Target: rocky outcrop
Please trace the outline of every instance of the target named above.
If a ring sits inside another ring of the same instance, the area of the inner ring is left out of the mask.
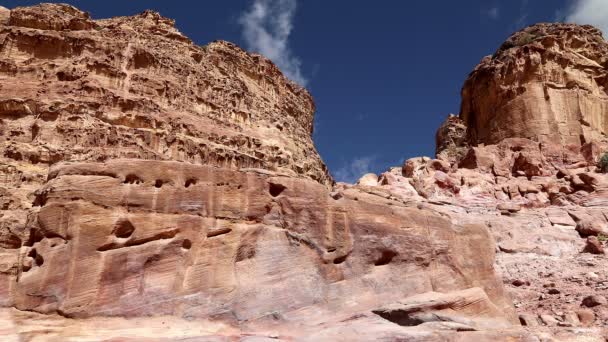
[[[470,142],[474,144],[495,144],[506,138],[528,138],[536,141],[564,145],[574,144],[579,146],[588,142],[605,139],[608,132],[608,96],[606,90],[608,69],[608,44],[603,38],[600,30],[590,26],[580,26],[572,24],[537,24],[514,34],[491,56],[484,58],[467,79],[462,90],[462,101],[460,117],[467,125]]]
[[[174,28],[173,21],[150,11],[135,16],[93,21],[87,14],[67,5],[44,4],[37,6],[12,9],[7,24],[0,26],[1,86],[0,93],[1,143],[4,161],[12,165],[35,164],[45,170],[47,166],[62,161],[101,161],[122,157],[161,160],[176,160],[232,168],[251,167],[268,169],[315,180],[328,186],[332,182],[312,143],[314,103],[308,92],[284,77],[274,64],[262,56],[249,54],[228,42],[214,42],[206,46],[196,46]]]
[[[466,153],[469,147],[466,124],[458,117],[452,114],[450,114],[446,120],[442,124],[437,131],[435,139],[436,145],[436,149],[435,153],[437,158],[452,163],[456,163],[462,159]]]
[[[447,292],[478,287],[474,296],[483,296],[489,306],[496,308],[488,318],[503,320],[502,326],[510,326],[514,318],[511,307],[493,270],[494,249],[492,240],[485,227],[476,224],[454,225],[441,214],[353,189],[332,193],[316,182],[251,170],[233,171],[183,163],[129,160],[117,160],[104,163],[86,163],[57,166],[51,170],[49,182],[35,194],[39,208],[27,223],[27,239],[19,253],[19,271],[11,290],[12,305],[21,310],[60,314],[69,317],[170,315],[188,319],[218,317],[230,324],[257,324],[269,319],[280,322],[305,322],[311,320],[309,308],[346,315],[370,311],[416,294],[431,292]],[[486,309],[470,307],[467,313],[473,320],[486,316]]]
[[[0,337],[7,339],[166,341],[182,340],[301,341],[368,340],[461,341],[544,340],[551,336],[599,341],[607,324],[604,243],[608,230],[608,179],[596,165],[606,146],[601,116],[602,50],[604,45],[592,28],[567,25],[540,25],[513,36],[492,59],[485,60],[465,84],[461,117],[450,116],[437,132],[437,158],[417,157],[380,175],[367,174],[356,184],[334,184],[311,141],[314,104],[308,92],[285,78],[269,60],[222,41],[199,48],[175,29],[173,21],[149,10],[136,16],[97,20],[69,5],[45,4],[0,11],[0,193]],[[568,79],[576,86],[548,86],[548,106],[534,104],[537,88]],[[539,124],[559,122],[555,131]],[[563,104],[568,111],[547,111]],[[581,98],[575,109],[573,97]]]
[[[0,191],[0,305],[0,335],[9,338],[91,339],[91,335],[119,341],[133,337],[159,340],[192,339],[232,340],[236,339],[325,340],[409,339],[439,340],[522,336],[511,302],[494,268],[496,247],[485,225],[473,222],[457,223],[443,212],[376,190],[385,181],[372,174],[354,187],[335,186],[311,141],[314,106],[310,93],[290,81],[265,57],[250,54],[227,42],[215,42],[201,48],[175,29],[173,21],[149,10],[136,16],[97,20],[69,5],[44,4],[0,11],[0,135],[2,180]],[[167,321],[179,334],[161,329]],[[447,173],[445,162],[433,166]],[[404,313],[412,319],[399,319]]]

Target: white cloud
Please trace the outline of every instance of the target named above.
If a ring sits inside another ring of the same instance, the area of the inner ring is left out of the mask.
[[[487,15],[492,19],[498,19],[500,14],[500,9],[497,7],[493,7],[487,11]]]
[[[289,41],[289,37],[293,29],[293,20],[297,5],[296,0],[255,0],[250,8],[240,16],[239,22],[243,29],[243,34],[248,49],[259,53],[267,57],[275,63],[283,72],[287,77],[305,87],[307,81],[300,70],[301,64],[299,59],[292,55],[288,45]]]
[[[567,22],[573,22],[579,24],[591,24],[602,30],[604,33],[608,33],[608,1],[604,0],[576,0],[568,12],[566,19]]]
[[[367,173],[371,173],[374,168],[376,161],[376,156],[367,156],[354,159],[339,169],[334,173],[336,180],[340,182],[353,183],[357,181],[360,177]]]

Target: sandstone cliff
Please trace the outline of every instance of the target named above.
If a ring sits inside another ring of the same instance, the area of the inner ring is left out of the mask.
[[[17,8],[9,12],[1,26],[0,41],[1,71],[0,108],[3,157],[7,164],[19,168],[20,164],[34,165],[43,174],[49,165],[62,161],[102,161],[115,158],[130,158],[179,161],[233,168],[261,168],[312,179],[329,186],[331,180],[311,141],[315,105],[309,93],[284,77],[274,64],[262,56],[249,54],[228,42],[215,42],[203,47],[196,46],[174,28],[173,21],[149,11],[135,16],[92,21],[87,14],[66,5],[45,5]]]
[[[462,102],[460,116],[469,128],[469,138],[472,144],[493,144],[510,137],[528,138],[537,141],[566,145],[571,144],[579,145],[595,140],[605,139],[608,132],[608,96],[607,92],[608,58],[608,44],[603,38],[599,30],[590,26],[579,26],[572,24],[537,24],[514,34],[491,56],[484,58],[467,79],[462,90]]]
[[[308,92],[287,80],[269,60],[222,41],[198,48],[174,28],[172,21],[148,10],[137,16],[97,20],[69,5],[41,5],[0,11],[0,163],[0,317],[0,337],[10,340],[205,341],[367,341],[371,340],[462,341],[540,340],[551,336],[600,341],[608,316],[602,305],[606,259],[587,251],[600,252],[602,233],[608,234],[608,178],[596,169],[597,156],[605,149],[600,112],[554,118],[564,130],[555,132],[546,127],[550,111],[532,109],[538,79],[518,74],[506,78],[529,90],[510,100],[525,103],[527,117],[519,117],[505,105],[503,63],[517,55],[516,63],[535,58],[535,41],[521,47],[506,45],[497,52],[497,61],[484,60],[464,86],[461,118],[451,116],[437,133],[437,158],[413,158],[379,176],[369,174],[356,184],[334,184],[311,141],[314,104]],[[598,32],[586,26],[540,25],[545,35],[552,35],[563,56],[593,59],[593,46],[579,49],[570,32],[596,37]],[[569,86],[555,101],[569,101],[579,89]],[[504,108],[505,121],[486,113],[493,107]],[[570,63],[560,68],[550,62],[553,74],[568,72]],[[593,281],[576,282],[591,270],[596,271]],[[493,94],[479,93],[491,78]],[[510,120],[521,120],[508,131],[500,127]],[[602,97],[583,100],[602,106]],[[578,310],[582,301],[595,309]],[[526,130],[536,130],[536,135],[521,137]],[[594,37],[600,52],[605,43]]]
[[[171,20],[149,11],[132,17],[92,20],[89,15],[67,5],[44,4],[0,11],[0,130],[3,174],[0,243],[2,257],[0,302],[11,309],[2,313],[9,327],[5,335],[37,337],[52,326],[50,338],[78,338],[101,332],[95,324],[115,316],[107,338],[124,338],[125,318],[167,319],[176,327],[188,327],[188,319],[205,323],[206,331],[185,330],[183,336],[200,339],[248,336],[330,340],[350,334],[353,327],[368,327],[366,334],[353,334],[354,339],[422,337],[427,340],[445,339],[457,330],[468,331],[458,336],[485,336],[489,327],[511,329],[517,318],[494,270],[494,244],[485,226],[474,223],[458,225],[438,211],[359,189],[330,189],[333,182],[311,142],[314,106],[310,93],[286,79],[270,61],[261,56],[248,54],[229,42],[215,42],[199,48],[176,30]],[[135,333],[142,338],[158,337],[143,329]],[[75,325],[88,326],[83,333],[71,331]],[[507,337],[521,332],[511,330],[499,333]],[[401,324],[404,315],[414,323]]]

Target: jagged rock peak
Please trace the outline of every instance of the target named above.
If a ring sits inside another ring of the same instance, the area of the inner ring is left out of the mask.
[[[461,119],[467,124],[469,140],[472,144],[495,144],[506,138],[518,137],[566,145],[581,145],[587,142],[606,139],[608,131],[608,76],[608,44],[603,38],[600,30],[588,25],[540,23],[526,28],[514,34],[491,56],[485,57],[469,76],[462,90]]]
[[[88,30],[93,28],[94,24],[89,14],[67,4],[42,3],[38,5],[26,7],[17,7],[10,11],[10,18],[8,24],[12,26],[30,28],[42,30],[53,30],[57,31],[68,30]]]

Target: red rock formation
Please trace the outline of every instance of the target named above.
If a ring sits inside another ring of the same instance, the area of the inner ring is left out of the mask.
[[[46,4],[11,10],[8,24],[1,26],[0,53],[2,57],[0,101],[3,156],[10,164],[31,164],[45,166],[65,160],[101,161],[121,157],[161,160],[179,160],[193,163],[235,168],[248,167],[263,168],[312,179],[327,185],[332,182],[312,143],[314,102],[308,92],[285,78],[271,62],[262,56],[249,54],[228,42],[215,42],[203,47],[197,46],[175,29],[171,20],[149,11],[136,16],[94,21],[86,14],[70,6]]]
[[[608,69],[608,44],[602,37],[600,30],[589,26],[579,26],[571,24],[537,24],[514,34],[502,45],[494,55],[484,58],[467,79],[462,90],[462,103],[460,116],[467,124],[471,143],[495,144],[508,137],[528,138],[536,141],[566,145],[581,145],[590,141],[604,139],[608,133],[608,96],[606,90]]]
[[[156,340],[291,340],[314,341],[355,340],[486,341],[540,339],[549,335],[598,339],[606,322],[604,272],[588,265],[608,266],[600,255],[583,253],[587,236],[599,249],[608,230],[608,176],[598,173],[597,158],[605,149],[602,119],[601,70],[594,65],[579,66],[588,59],[600,64],[604,43],[590,27],[540,25],[515,35],[496,55],[476,69],[465,85],[461,118],[451,117],[437,132],[437,159],[415,158],[379,176],[367,174],[355,185],[333,183],[311,141],[314,104],[308,92],[287,80],[269,60],[222,41],[198,48],[175,29],[171,20],[149,11],[136,16],[98,20],[68,5],[42,5],[0,11],[0,171],[0,305],[0,337],[9,339]],[[549,104],[535,104],[538,87],[543,87],[571,74],[579,87],[549,87]],[[589,93],[581,86],[586,72],[597,76]],[[567,103],[564,118],[546,109]],[[580,310],[581,302],[595,297],[592,308]],[[578,107],[571,104],[573,96],[584,98]],[[536,42],[525,37],[533,34],[543,34]],[[540,58],[540,68],[527,65]],[[532,131],[541,142],[527,139]],[[487,110],[495,106],[501,117]]]
[[[182,331],[180,338],[236,338],[247,335],[286,339],[334,340],[351,334],[352,339],[390,338],[443,340],[458,330],[459,338],[512,337],[522,335],[510,301],[494,271],[495,246],[484,224],[452,222],[444,213],[375,191],[371,180],[353,188],[330,188],[333,183],[311,141],[314,104],[308,92],[286,79],[270,61],[222,41],[198,48],[174,28],[172,21],[150,11],[135,16],[92,21],[89,15],[67,5],[45,4],[0,11],[0,139],[3,176],[0,226],[0,302],[11,309],[0,310],[0,335],[70,339],[103,333],[109,340],[135,336],[143,338],[178,338],[167,331],[153,333],[165,320]],[[187,321],[195,320],[206,328],[195,330]],[[127,322],[141,322],[150,329],[138,329]],[[352,335],[353,328],[369,327],[362,333]],[[398,320],[404,310],[410,319]]]

